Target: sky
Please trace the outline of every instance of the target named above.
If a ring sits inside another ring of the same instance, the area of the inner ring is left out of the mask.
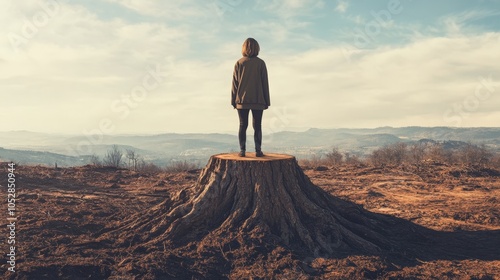
[[[386,126],[437,126],[468,127],[499,126],[500,116],[500,0],[419,0],[202,0],[169,1],[151,0],[1,0],[0,9],[0,131],[26,130],[39,132],[89,135],[179,133],[237,133],[238,115],[229,102],[233,66],[241,56],[241,45],[246,38],[253,37],[260,43],[260,56],[267,64],[270,84],[271,106],[264,112],[263,129],[265,134],[283,131],[298,131],[310,128],[368,128]]]

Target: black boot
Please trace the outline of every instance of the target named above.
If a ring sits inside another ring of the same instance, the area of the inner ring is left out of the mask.
[[[260,126],[254,133],[254,138],[256,154],[256,157],[260,157],[264,156],[264,155],[261,150],[262,136],[262,132],[260,128]]]

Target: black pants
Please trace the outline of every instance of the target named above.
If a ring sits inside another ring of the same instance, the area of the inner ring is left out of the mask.
[[[261,124],[262,122],[263,110],[256,110],[252,109],[253,125],[254,131],[254,135],[255,147],[256,151],[261,151],[262,135],[262,129]],[[248,126],[248,122],[249,114],[250,109],[237,109],[240,121],[239,132],[238,137],[239,135],[240,150],[245,151],[246,149],[246,131]]]

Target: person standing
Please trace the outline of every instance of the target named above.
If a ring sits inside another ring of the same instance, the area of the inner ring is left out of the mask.
[[[260,47],[257,41],[252,38],[247,38],[242,45],[242,53],[243,57],[238,60],[234,67],[231,96],[231,105],[238,111],[239,121],[239,131],[238,135],[239,139],[240,151],[239,156],[245,157],[246,147],[246,132],[248,125],[249,112],[252,111],[256,157],[263,157],[264,155],[261,149],[262,141],[262,121],[263,111],[270,106],[270,100],[268,78],[267,70],[265,62],[258,57]]]

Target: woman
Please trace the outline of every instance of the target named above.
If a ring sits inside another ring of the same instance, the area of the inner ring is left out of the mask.
[[[257,57],[260,51],[260,47],[257,41],[252,38],[247,38],[243,44],[242,49],[242,53],[243,57],[236,62],[233,75],[231,98],[231,104],[238,112],[240,122],[239,131],[239,136],[240,152],[238,156],[245,157],[246,147],[246,132],[248,125],[249,110],[252,111],[254,134],[255,148],[257,157],[263,157],[264,155],[261,149],[262,135],[262,130],[261,126],[262,120],[263,110],[267,109],[270,105],[269,88],[266,64],[263,60]]]

